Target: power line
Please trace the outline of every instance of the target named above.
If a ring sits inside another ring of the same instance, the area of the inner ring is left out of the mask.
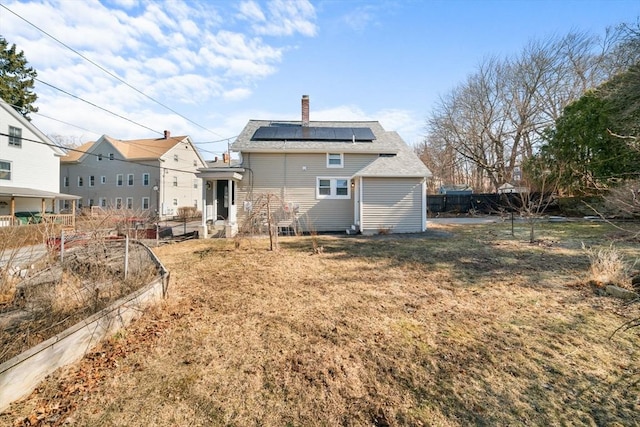
[[[136,88],[121,78],[85,56],[79,52],[58,39],[47,32],[11,10],[1,3],[0,6],[9,12],[33,27],[39,31],[63,46],[93,65],[113,78],[124,84],[138,93],[150,100],[200,128],[221,137],[221,135],[201,125],[155,99]]]

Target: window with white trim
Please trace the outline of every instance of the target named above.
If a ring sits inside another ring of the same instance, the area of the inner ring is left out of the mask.
[[[331,199],[348,199],[351,197],[350,192],[350,179],[347,177],[317,177],[316,194],[316,198],[320,199],[324,198]]]
[[[21,128],[13,127],[14,126],[9,126],[9,145],[12,146],[20,148],[22,145],[22,132]]]
[[[173,205],[176,206],[178,205],[178,199],[174,198],[173,201]]]
[[[142,199],[142,203],[141,205],[143,210],[148,210],[149,208],[149,202],[150,198],[148,197],[143,197]]]
[[[114,160],[114,153],[109,153],[109,160]]]
[[[99,154],[96,156],[96,160],[98,161],[102,161],[103,159],[103,154]]]
[[[99,200],[99,206],[103,208],[106,208],[107,205],[106,198],[102,197]]]
[[[101,176],[101,184],[106,184],[106,176]]]
[[[64,176],[63,179],[63,186],[65,187],[69,187],[69,178],[68,176]]]
[[[11,162],[7,161],[0,160],[0,180],[11,180]]]
[[[122,199],[121,197],[117,197],[115,200],[115,208],[118,209],[122,209]]]
[[[89,178],[89,186],[92,187],[95,185],[95,176],[91,175]]]
[[[173,178],[173,186],[176,187],[178,186],[178,178],[179,177],[175,176]]]
[[[127,197],[126,200],[126,208],[130,210],[133,209],[133,198],[131,197]]]
[[[78,187],[82,187],[83,185],[83,177],[79,176],[78,177],[77,181]]]
[[[327,168],[343,168],[344,166],[344,157],[343,153],[327,153]]]
[[[150,174],[148,173],[144,173],[142,176],[142,180],[143,186],[149,186],[150,178]]]
[[[128,174],[127,177],[127,185],[129,186],[133,186],[134,184],[134,174]]]
[[[117,174],[116,179],[116,185],[119,186],[123,186],[123,174]]]

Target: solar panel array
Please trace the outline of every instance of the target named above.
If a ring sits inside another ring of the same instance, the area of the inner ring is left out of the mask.
[[[358,128],[350,127],[314,127],[292,126],[262,126],[256,130],[252,138],[255,141],[279,141],[283,140],[296,141],[322,141],[345,142],[371,142],[376,139],[371,129],[367,127]]]

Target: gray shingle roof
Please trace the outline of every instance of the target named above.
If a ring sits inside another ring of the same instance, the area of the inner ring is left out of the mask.
[[[263,152],[312,153],[340,152],[345,153],[371,153],[396,156],[384,156],[377,159],[357,172],[354,176],[375,177],[430,177],[431,173],[424,164],[396,132],[385,130],[378,121],[311,121],[308,126],[323,127],[348,127],[353,128],[366,127],[371,129],[376,139],[370,142],[316,141],[299,141],[281,140],[255,141],[251,139],[258,128],[275,123],[293,125],[300,125],[299,121],[284,121],[250,120],[231,147],[233,151],[246,152]]]

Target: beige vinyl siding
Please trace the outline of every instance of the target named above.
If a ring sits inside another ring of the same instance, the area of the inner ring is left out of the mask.
[[[300,224],[304,231],[344,231],[353,224],[353,193],[349,199],[316,199],[316,177],[340,177],[348,179],[356,172],[374,160],[378,155],[366,154],[344,155],[344,168],[327,168],[327,160],[326,153],[283,154],[277,153],[244,153],[243,158],[243,166],[249,169],[239,187],[238,209],[238,219],[241,224],[245,214],[242,202],[269,192],[278,195],[283,203],[292,203],[299,206],[298,217]]]
[[[361,229],[364,234],[377,233],[384,230],[394,233],[421,232],[423,227],[422,198],[422,180],[414,178],[405,179],[397,178],[364,178],[362,192],[362,220]]]

